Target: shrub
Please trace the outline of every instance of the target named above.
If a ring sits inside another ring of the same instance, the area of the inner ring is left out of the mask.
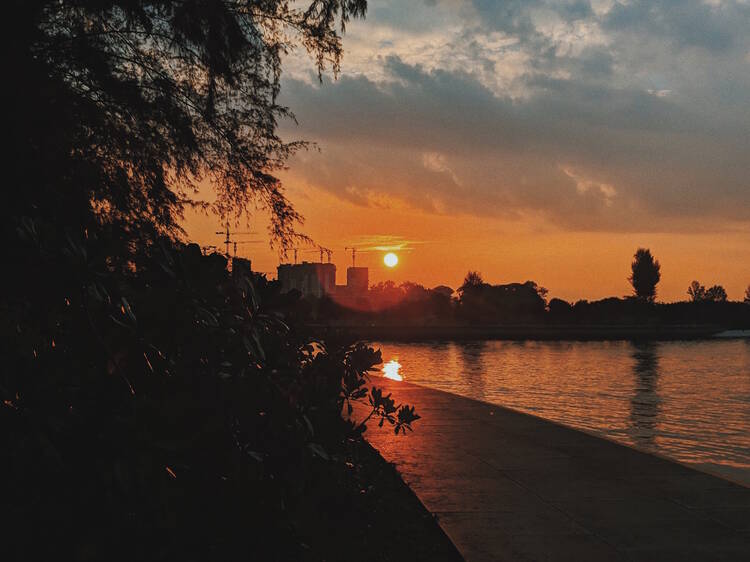
[[[111,266],[106,251],[95,234],[69,235],[62,241],[44,235],[46,225],[26,219],[19,227],[16,275],[3,278],[1,333],[6,366],[0,378],[2,396],[0,442],[9,464],[1,492],[12,513],[8,549],[23,552],[32,544],[40,556],[72,551],[84,558],[173,558],[186,555],[208,558],[251,552],[288,559],[299,558],[286,508],[302,499],[320,471],[316,464],[334,462],[345,441],[359,438],[367,426],[341,416],[355,400],[370,405],[370,419],[393,426],[396,433],[409,430],[419,415],[368,385],[368,374],[380,360],[380,353],[360,343],[312,341],[297,334],[276,311],[263,305],[263,279],[226,273],[226,260],[218,255],[201,256],[200,248],[163,239],[143,250],[136,267],[125,273]],[[236,540],[249,535],[263,541],[241,545]]]

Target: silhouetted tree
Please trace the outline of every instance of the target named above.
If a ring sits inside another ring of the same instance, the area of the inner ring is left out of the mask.
[[[744,302],[750,304],[750,285],[746,288],[744,298]]]
[[[570,315],[573,309],[571,304],[566,301],[562,299],[556,298],[552,298],[549,302],[548,307],[549,311],[552,316],[556,318],[560,318],[565,317]]]
[[[200,205],[227,216],[263,206],[271,215],[270,238],[281,243],[293,236],[297,216],[274,174],[302,143],[285,142],[277,135],[277,123],[292,114],[279,103],[282,57],[298,44],[311,52],[319,73],[327,67],[337,71],[341,53],[339,25],[365,12],[366,0],[202,0],[11,0],[5,4],[6,85],[4,195],[0,216],[10,273],[0,277],[0,348],[5,366],[0,372],[0,448],[4,452],[0,494],[13,522],[4,519],[4,554],[12,559],[48,559],[54,551],[66,558],[139,559],[305,559],[312,555],[294,530],[303,513],[322,513],[318,503],[301,511],[297,500],[317,482],[335,490],[348,470],[332,455],[366,427],[342,418],[342,410],[353,400],[373,399],[371,422],[383,421],[405,430],[416,416],[364,382],[381,358],[361,343],[311,342],[280,321],[280,310],[261,301],[274,288],[238,270],[231,277],[221,255],[202,256],[199,246],[177,243],[180,216],[187,205]],[[195,199],[198,184],[215,186],[215,200],[208,207]],[[333,500],[332,505],[349,505],[350,498]]]
[[[727,294],[723,286],[719,285],[714,285],[706,290],[705,299],[706,300],[714,302],[727,302]]]
[[[300,43],[311,53],[319,73],[330,67],[337,73],[343,48],[337,26],[365,13],[366,0],[318,0],[306,2],[225,0],[208,2],[60,0],[9,1],[7,21],[13,21],[6,74],[13,76],[5,134],[12,141],[5,181],[25,189],[13,189],[12,202],[4,202],[4,212],[12,216],[35,215],[75,227],[78,232],[102,225],[119,231],[111,239],[129,249],[128,240],[154,239],[159,233],[179,233],[178,221],[186,205],[197,204],[227,216],[239,216],[258,206],[266,208],[271,215],[270,238],[281,243],[293,236],[299,216],[285,197],[280,181],[273,175],[303,143],[283,141],[276,133],[279,120],[294,116],[278,102],[283,55]],[[215,201],[208,205],[195,200],[199,183],[215,187]]]
[[[452,298],[454,291],[452,288],[444,285],[438,285],[440,286],[433,287],[430,291],[434,293],[442,295],[448,298],[448,299]]]
[[[656,296],[656,286],[660,280],[660,265],[658,261],[654,259],[649,249],[643,248],[639,248],[634,255],[633,261],[631,265],[632,274],[628,279],[633,287],[635,295],[639,298],[652,303]]]
[[[546,298],[548,294],[548,289],[544,287],[539,285],[533,281],[527,281],[524,285],[528,285],[533,288],[533,289],[546,305]]]
[[[695,279],[690,285],[687,291],[688,296],[689,294],[691,302],[699,302],[705,300],[706,292],[706,288],[702,285]]]
[[[707,289],[697,281],[693,281],[688,289],[687,293],[691,298],[691,302],[727,302],[727,294],[725,289],[720,285],[715,285]]]
[[[466,275],[462,284],[457,291],[459,298],[459,311],[465,318],[475,322],[489,318],[491,315],[488,310],[486,299],[487,289],[491,286],[485,283],[481,275],[478,271],[469,271]]]
[[[414,282],[406,281],[401,284],[399,288],[404,293],[404,299],[409,301],[424,300],[428,298],[428,290],[422,285]]]
[[[478,271],[469,271],[466,275],[462,284],[458,290],[459,295],[460,295],[468,290],[479,288],[485,284],[483,279],[481,275]]]

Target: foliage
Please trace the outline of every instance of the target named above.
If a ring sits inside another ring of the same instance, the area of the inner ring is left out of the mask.
[[[538,285],[532,281],[499,285],[492,285],[481,281],[481,277],[474,272],[469,272],[466,277],[464,283],[459,290],[459,313],[462,318],[477,322],[493,323],[500,322],[514,322],[540,319],[545,314],[547,289]]]
[[[716,285],[712,286],[707,289],[697,281],[694,280],[689,287],[687,293],[689,295],[692,302],[727,302],[727,294],[725,289],[720,285]]]
[[[744,302],[750,304],[750,284],[746,289],[745,291],[744,298]]]
[[[661,277],[660,272],[660,265],[658,261],[654,259],[649,249],[639,248],[634,255],[631,267],[631,274],[628,279],[633,287],[634,293],[638,298],[649,302],[654,302],[656,295],[656,286],[659,282]]]
[[[481,275],[478,271],[469,271],[466,275],[462,284],[457,291],[461,297],[465,292],[470,291],[476,290],[486,284],[485,283]]]
[[[10,216],[35,215],[73,227],[103,225],[112,230],[111,241],[124,250],[167,233],[178,233],[178,221],[186,204],[207,205],[195,199],[197,185],[208,182],[215,188],[216,200],[209,206],[224,216],[247,214],[257,206],[268,208],[272,219],[269,229],[272,241],[284,242],[296,236],[295,226],[300,220],[274,174],[283,166],[288,157],[305,143],[283,141],[276,133],[279,120],[294,116],[278,102],[283,56],[300,44],[312,55],[319,73],[330,67],[337,73],[342,54],[340,32],[350,18],[364,16],[367,0],[317,0],[299,3],[286,0],[214,0],[207,2],[61,0],[13,0],[6,15],[12,25],[8,74],[15,78],[8,105],[13,108],[5,135],[14,140],[9,159],[20,164],[10,171],[9,184],[34,186],[32,190],[17,190],[6,210]]]
[[[720,285],[714,285],[706,290],[706,299],[715,302],[727,302],[727,294],[725,289]]]
[[[562,299],[557,298],[553,298],[549,301],[548,306],[549,314],[556,318],[567,318],[572,312],[573,308],[570,303]]]
[[[350,17],[364,16],[366,0],[256,1],[12,0],[8,6],[9,90],[7,198],[2,208],[2,227],[11,271],[0,279],[0,344],[6,366],[0,374],[0,443],[5,459],[0,488],[6,510],[4,552],[18,559],[246,559],[293,560],[309,558],[294,516],[310,489],[337,487],[346,473],[345,454],[352,443],[360,443],[365,424],[342,417],[343,407],[357,400],[370,409],[368,418],[405,433],[420,416],[369,386],[368,374],[381,356],[363,344],[315,341],[294,331],[283,314],[296,306],[270,282],[236,268],[230,276],[225,258],[179,242],[179,219],[186,205],[197,205],[228,217],[262,206],[271,212],[271,241],[288,242],[300,220],[274,174],[303,143],[286,143],[277,136],[277,121],[294,116],[278,102],[282,57],[298,44],[312,54],[319,73],[330,67],[336,74],[341,56],[340,32]],[[209,206],[193,199],[201,181],[216,187],[216,201]]]
[[[108,266],[108,254],[95,233],[52,241],[43,234],[48,225],[27,219],[19,230],[16,275],[3,278],[1,337],[7,367],[0,377],[2,431],[0,442],[9,464],[0,492],[14,513],[11,552],[36,545],[37,551],[23,550],[29,558],[48,547],[56,552],[88,551],[92,558],[177,558],[189,553],[204,558],[248,551],[263,554],[279,548],[279,560],[300,558],[288,510],[305,498],[306,489],[315,484],[316,463],[343,463],[337,454],[348,440],[360,436],[366,425],[342,418],[342,409],[357,400],[370,407],[369,418],[405,433],[419,417],[411,406],[399,405],[368,383],[368,375],[381,355],[363,344],[312,341],[294,334],[275,311],[264,305],[265,280],[227,273],[225,259],[218,255],[202,256],[197,245],[174,244],[165,238],[142,252],[139,269],[126,276]],[[259,543],[249,546],[236,543],[248,536],[250,527]],[[210,523],[199,518],[203,507],[213,513]],[[68,511],[72,501],[88,509]],[[158,544],[159,556],[143,551]]]
[[[370,311],[379,312],[397,316],[410,317],[408,316],[429,317],[439,314],[450,307],[452,289],[444,287],[433,289],[428,289],[419,284],[408,281],[397,285],[392,281],[378,282],[370,287],[367,297]],[[446,295],[446,288],[449,292]]]
[[[688,288],[687,292],[692,302],[699,302],[705,300],[706,288],[702,285],[696,280],[693,280]]]
[[[493,286],[488,284],[464,291],[459,299],[451,299],[442,291],[434,289],[413,292],[419,298],[405,299],[402,287],[386,282],[378,285],[356,310],[334,299],[327,299],[317,304],[315,300],[302,299],[297,306],[315,311],[315,316],[307,315],[302,322],[335,326],[395,326],[412,327],[427,326],[460,327],[465,325],[529,323],[534,324],[609,325],[704,325],[732,328],[750,327],[749,308],[742,302],[730,302],[725,298],[726,292],[718,285],[698,292],[702,297],[694,303],[656,303],[634,297],[619,298],[611,297],[594,301],[580,300],[573,305],[559,298],[552,298],[546,308],[538,286],[532,282]],[[378,308],[375,303],[391,302],[388,308]],[[387,301],[383,295],[390,295],[394,298]]]

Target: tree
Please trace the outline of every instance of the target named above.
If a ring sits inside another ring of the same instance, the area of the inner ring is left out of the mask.
[[[706,290],[705,300],[715,302],[727,302],[727,294],[725,289],[720,285],[715,285]]]
[[[744,302],[748,304],[750,304],[750,286],[749,284],[745,291]]]
[[[546,288],[537,284],[536,282],[531,281],[527,281],[524,285],[530,286],[538,295],[542,299],[546,306],[546,300],[549,290]]]
[[[432,293],[439,294],[448,298],[451,299],[454,292],[453,288],[443,285],[438,286],[434,287],[430,290]]]
[[[688,296],[689,294],[691,302],[699,302],[705,300],[706,294],[706,288],[702,285],[695,279],[690,285],[687,291]]]
[[[692,302],[727,302],[727,294],[725,289],[720,285],[715,285],[707,289],[697,281],[693,281],[689,287],[687,292],[690,297]]]
[[[481,275],[478,271],[469,271],[466,275],[462,284],[458,290],[459,295],[461,295],[465,292],[477,289],[481,287],[485,284]]]
[[[558,298],[553,298],[548,302],[548,307],[550,314],[554,317],[562,317],[569,316],[573,309],[570,303],[562,299]]]
[[[0,494],[16,516],[5,534],[15,539],[6,550],[29,559],[49,558],[47,544],[62,552],[109,559],[157,558],[219,558],[298,559],[310,557],[294,535],[292,513],[309,484],[322,481],[335,488],[334,474],[347,474],[338,452],[365,427],[342,419],[344,404],[365,399],[372,408],[370,419],[406,431],[417,415],[364,383],[381,357],[361,344],[310,341],[288,329],[246,273],[227,274],[225,258],[177,242],[180,215],[187,205],[199,205],[224,215],[264,206],[271,214],[270,238],[282,243],[295,235],[296,214],[274,174],[301,144],[281,141],[276,123],[292,114],[278,103],[282,56],[298,42],[311,52],[320,73],[327,67],[337,71],[342,49],[337,26],[365,12],[366,0],[215,0],[193,1],[149,0],[12,0],[6,4],[7,85],[5,193],[0,212],[10,271],[0,279],[0,347],[6,367],[0,372],[0,442],[4,454]],[[204,180],[216,187],[216,202],[197,202],[195,188]]]
[[[656,296],[656,286],[660,280],[660,265],[658,261],[654,259],[649,249],[643,248],[639,248],[634,255],[633,261],[631,265],[631,275],[628,279],[632,286],[635,294],[638,298],[649,302],[653,302]]]
[[[257,206],[266,208],[271,214],[270,238],[281,245],[295,236],[300,217],[286,197],[282,186],[274,174],[303,143],[283,141],[277,134],[277,122],[294,115],[278,102],[283,55],[300,43],[313,56],[319,75],[328,68],[338,72],[342,51],[340,32],[350,18],[364,16],[367,0],[319,0],[295,3],[284,0],[217,0],[209,2],[60,0],[13,0],[5,17],[14,22],[7,73],[12,76],[6,137],[13,139],[6,179],[9,185],[28,186],[14,191],[3,212],[15,217],[33,214],[80,231],[93,228],[114,229],[113,241],[122,240],[121,248],[131,248],[130,240],[154,240],[160,233],[179,234],[178,222],[186,205],[198,205],[227,217],[245,215]],[[197,187],[202,181],[215,187],[215,200],[209,203],[196,199]]]

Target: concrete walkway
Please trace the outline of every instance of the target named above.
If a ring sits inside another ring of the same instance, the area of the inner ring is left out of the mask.
[[[641,560],[676,561],[703,560],[750,560],[750,489],[620,445],[516,411],[411,384],[377,378],[373,383],[392,392],[397,401],[415,405],[421,417],[414,433],[402,438],[371,423],[366,437],[400,473],[469,562],[502,560],[577,561]]]

